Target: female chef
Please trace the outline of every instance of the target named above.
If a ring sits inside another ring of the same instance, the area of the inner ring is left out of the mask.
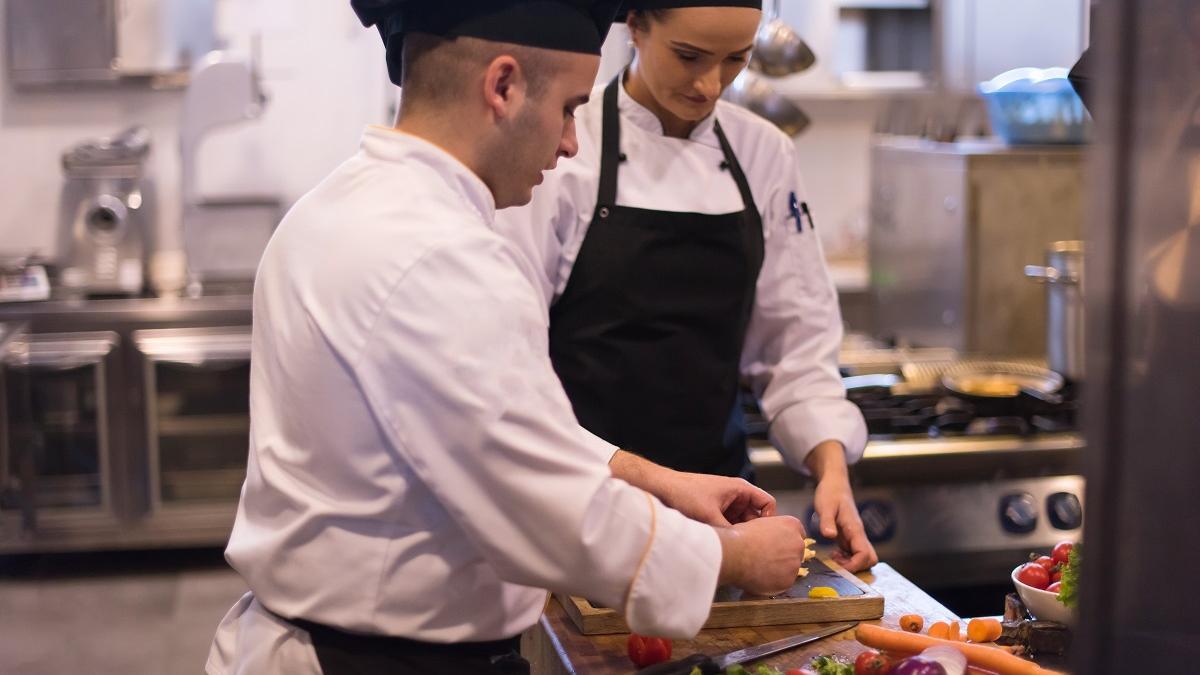
[[[839,305],[804,196],[795,143],[766,120],[718,99],[747,64],[761,15],[761,0],[630,0],[627,19],[636,53],[632,65],[576,112],[580,152],[546,177],[529,206],[499,212],[497,226],[534,261],[550,308],[551,359],[582,425],[605,440],[677,470],[750,477],[739,391],[743,381],[754,391],[770,424],[769,436],[791,467],[818,478],[814,504],[822,536],[838,539],[840,561],[855,570],[871,566],[878,559],[863,530],[848,480],[847,465],[861,457],[867,438],[861,412],[846,399],[836,363],[842,333]]]

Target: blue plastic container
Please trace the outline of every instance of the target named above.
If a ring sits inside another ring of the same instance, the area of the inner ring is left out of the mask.
[[[1080,144],[1086,142],[1090,134],[1091,120],[1081,100],[1070,85],[1065,68],[1018,68],[1001,74],[979,85],[979,91],[985,101],[994,133],[1010,144]]]

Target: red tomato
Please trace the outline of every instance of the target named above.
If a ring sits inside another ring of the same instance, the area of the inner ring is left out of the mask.
[[[1049,573],[1053,568],[1057,563],[1051,556],[1040,556],[1033,560],[1033,562],[1045,568]]]
[[[869,650],[859,654],[854,663],[854,671],[855,675],[883,675],[891,669],[892,663],[888,657],[873,650]]]
[[[1055,562],[1066,565],[1069,559],[1069,554],[1074,546],[1073,542],[1067,541],[1063,541],[1055,545],[1051,554],[1051,556]]]
[[[1017,576],[1017,580],[1029,586],[1039,589],[1045,589],[1049,583],[1049,572],[1042,566],[1031,562],[1023,565],[1018,569]]]
[[[1056,568],[1051,571],[1049,579],[1050,583],[1055,583],[1060,581],[1062,574],[1061,568]]]
[[[671,655],[672,645],[670,641],[664,638],[647,637],[631,633],[627,643],[627,653],[632,663],[639,668],[642,668],[669,660]]]
[[[1057,580],[1048,586],[1045,590],[1055,593],[1059,593],[1061,584]]]

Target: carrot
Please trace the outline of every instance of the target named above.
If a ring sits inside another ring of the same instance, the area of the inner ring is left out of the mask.
[[[901,629],[907,632],[920,633],[923,627],[924,621],[921,616],[913,614],[900,616],[899,623]]]
[[[941,639],[948,639],[949,635],[949,624],[946,622],[939,622],[941,621],[933,623],[929,628],[928,635],[931,637]]]
[[[954,641],[961,641],[960,632],[961,629],[959,621],[954,621],[949,624],[948,639]]]
[[[1000,637],[1003,631],[1001,623],[997,619],[983,618],[972,619],[968,624],[967,629],[967,637],[971,642],[980,643],[992,642]]]
[[[856,637],[860,643],[876,649],[912,654],[916,654],[932,646],[950,646],[959,650],[967,657],[969,664],[983,669],[995,671],[999,675],[1062,675],[1056,671],[1044,669],[1034,663],[995,648],[976,644],[955,642],[886,628],[870,624],[860,624],[856,629]]]

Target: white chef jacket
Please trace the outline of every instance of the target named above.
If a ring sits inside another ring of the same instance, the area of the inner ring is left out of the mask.
[[[709,613],[721,561],[720,541],[712,527],[693,521],[612,475],[607,463],[616,449],[580,428],[548,358],[547,306],[521,253],[493,229],[494,201],[486,185],[454,157],[426,141],[388,129],[369,128],[360,151],[297,203],[280,225],[264,255],[256,280],[250,392],[251,427],[248,471],[226,557],[252,590],[223,621],[210,654],[209,674],[291,672],[314,660],[306,636],[263,610],[355,631],[437,642],[482,641],[511,637],[531,627],[542,613],[547,589],[582,595],[623,611],[635,631],[668,636],[694,636]]]
[[[836,360],[843,334],[837,294],[827,269],[819,239],[808,217],[803,217],[803,231],[798,231],[790,201],[805,201],[796,148],[792,140],[767,121],[737,106],[719,100],[715,113],[700,123],[686,140],[666,136],[656,115],[632,99],[621,85],[618,100],[621,122],[621,150],[627,157],[619,167],[617,205],[652,210],[721,214],[744,210],[743,200],[730,172],[720,168],[724,158],[713,126],[716,117],[743,169],[762,218],[765,253],[740,365],[744,380],[759,399],[772,441],[792,468],[807,473],[804,460],[815,446],[828,439],[842,442],[850,463],[861,459],[868,437],[861,411],[846,399]],[[531,205],[499,211],[496,226],[532,260],[543,294],[551,304],[563,293],[595,212],[599,185],[603,90],[600,86],[576,113],[580,148],[576,157],[562,162],[535,191]]]

